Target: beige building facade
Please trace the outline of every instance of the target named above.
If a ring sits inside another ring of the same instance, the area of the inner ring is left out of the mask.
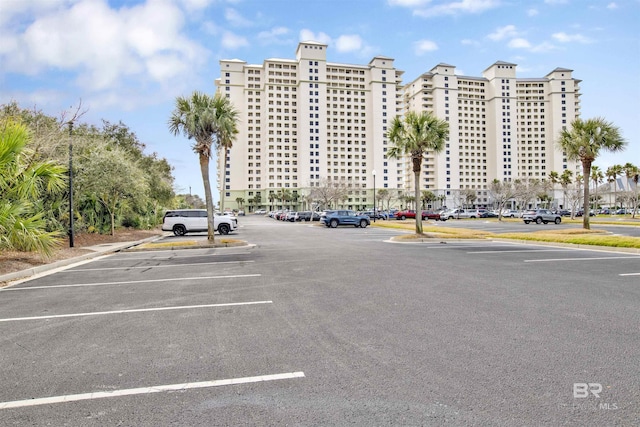
[[[226,159],[219,156],[218,183],[225,208],[308,209],[314,207],[308,197],[314,187],[325,186],[327,182],[344,183],[350,190],[339,206],[354,209],[373,207],[373,190],[388,189],[393,196],[391,206],[404,207],[403,196],[413,194],[413,177],[410,161],[387,158],[387,130],[393,118],[407,111],[429,111],[450,123],[450,136],[444,151],[438,154],[429,153],[423,165],[421,189],[433,192],[440,199],[435,205],[459,206],[461,190],[474,190],[477,196],[475,206],[489,206],[492,202],[488,186],[493,180],[546,179],[550,171],[576,170],[576,163],[567,161],[555,143],[560,130],[580,114],[579,81],[573,78],[571,70],[558,68],[543,78],[516,78],[516,64],[497,62],[485,70],[481,77],[458,76],[453,65],[441,64],[407,84],[402,83],[403,72],[396,69],[392,58],[377,55],[366,66],[327,62],[327,45],[315,42],[300,42],[294,59],[267,59],[261,64],[249,64],[241,60],[220,60],[221,75],[216,81],[217,91],[228,97],[239,113],[239,133]],[[288,194],[289,201],[279,200],[283,194]]]

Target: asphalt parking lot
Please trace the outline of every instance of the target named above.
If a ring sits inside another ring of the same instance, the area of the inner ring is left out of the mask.
[[[454,241],[412,244],[389,243],[397,231],[373,227],[328,229],[309,223],[285,223],[262,217],[240,217],[240,229],[232,237],[250,242],[252,246],[228,248],[121,252],[0,290],[0,380],[0,425],[277,425],[637,425],[640,421],[640,313],[640,255],[488,241]]]

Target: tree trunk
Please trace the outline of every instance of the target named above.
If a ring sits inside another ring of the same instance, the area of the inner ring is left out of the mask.
[[[224,158],[223,161],[223,176],[220,185],[221,185],[220,200],[220,212],[224,213],[224,199],[226,191],[226,171],[227,169],[226,158],[228,154],[228,149],[225,145],[223,151]]]
[[[201,172],[203,180],[205,194],[205,198],[207,213],[208,221],[208,242],[214,243],[215,239],[214,235],[215,231],[214,216],[214,211],[210,180],[209,175],[209,159],[206,155],[200,154],[199,157]]]
[[[589,212],[589,179],[591,171],[591,160],[582,160],[583,174],[583,183],[584,187],[583,200],[583,229],[590,229],[590,225],[589,220],[590,219]]]
[[[414,194],[416,209],[415,221],[416,225],[416,234],[423,234],[422,219],[422,211],[418,209],[420,197],[420,174],[421,170],[422,156],[418,158],[412,158],[415,184]]]

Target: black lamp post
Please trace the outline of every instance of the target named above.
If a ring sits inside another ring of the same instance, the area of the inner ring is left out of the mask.
[[[376,210],[376,183],[375,185],[376,171],[374,170],[372,171],[373,181],[373,216],[374,223],[376,220],[376,215],[377,217]]]
[[[73,121],[68,122],[69,128],[69,247],[72,248],[74,247],[74,226],[73,203],[73,180],[72,157],[72,137]]]

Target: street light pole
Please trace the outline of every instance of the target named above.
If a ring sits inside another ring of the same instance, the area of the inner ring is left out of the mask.
[[[69,247],[72,248],[74,247],[74,226],[73,203],[73,180],[72,157],[72,137],[73,121],[68,122],[69,128]]]
[[[372,171],[373,181],[373,213],[374,217],[373,218],[374,222],[376,222],[376,215],[377,217],[376,210],[376,183],[375,185],[376,171],[374,170]]]

